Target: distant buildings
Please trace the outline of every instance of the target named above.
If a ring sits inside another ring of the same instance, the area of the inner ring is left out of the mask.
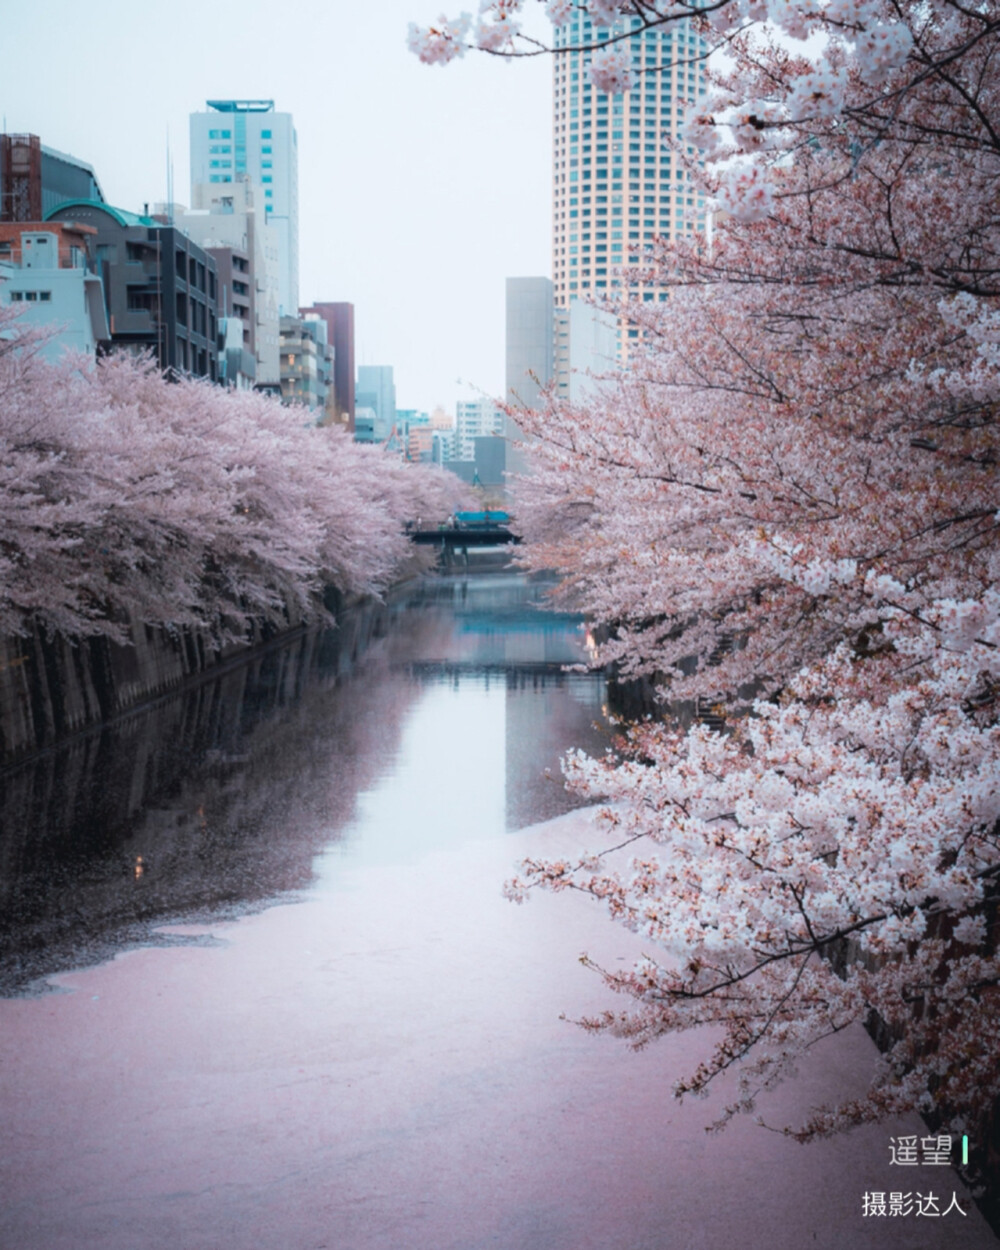
[[[311,411],[319,422],[326,423],[328,398],[333,382],[333,351],[327,341],[327,328],[324,321],[317,317],[303,318],[282,316],[280,326],[281,394],[284,402],[303,405]]]
[[[207,201],[244,174],[261,191],[261,196],[254,195],[255,203],[262,204],[267,227],[274,231],[277,244],[278,270],[277,274],[278,314],[296,316],[299,309],[298,173],[297,137],[291,114],[275,112],[273,100],[207,100],[207,111],[190,114],[190,147],[192,203],[195,208],[207,208]]]
[[[316,302],[311,307],[300,309],[300,316],[318,315],[327,323],[328,341],[334,350],[333,403],[334,421],[345,425],[354,432],[356,403],[355,379],[354,304],[343,302]]]
[[[409,455],[410,425],[428,428],[427,447],[412,448],[420,458],[431,458],[432,441],[427,414],[409,414],[398,424],[392,367],[364,365],[355,377],[353,304],[326,301],[298,308],[298,164],[296,132],[290,115],[276,112],[272,100],[208,100],[205,111],[191,115],[191,208],[168,202],[139,214],[107,204],[91,166],[43,146],[36,135],[0,135],[0,301],[22,304],[29,320],[62,326],[44,350],[55,356],[67,346],[92,355],[115,348],[150,353],[167,374],[203,377],[230,387],[271,391],[287,403],[306,407],[319,424],[358,425],[357,436]]]
[[[591,304],[573,300],[568,307],[555,311],[554,356],[554,373],[558,398],[579,402],[600,390],[603,384],[599,376],[616,370],[620,362],[619,322],[614,314]]]
[[[396,393],[392,366],[371,366],[363,365],[358,367],[355,401],[358,409],[367,408],[374,412],[374,420],[371,426],[372,438],[362,437],[368,433],[367,417],[363,429],[358,429],[356,424],[355,437],[360,441],[383,442],[389,438],[395,426],[396,418]]]
[[[476,459],[475,439],[486,437],[498,437],[502,440],[504,432],[504,414],[492,400],[480,399],[473,401],[459,401],[457,405],[455,426],[456,440],[456,459],[469,461]]]

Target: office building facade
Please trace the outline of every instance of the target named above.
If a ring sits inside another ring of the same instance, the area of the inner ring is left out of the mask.
[[[275,112],[273,100],[207,100],[205,112],[190,114],[191,199],[194,208],[208,207],[204,201],[233,183],[242,174],[253,182],[255,201],[262,206],[267,228],[275,233],[278,257],[277,291],[280,315],[297,316],[299,307],[298,175],[297,137],[291,114]]]

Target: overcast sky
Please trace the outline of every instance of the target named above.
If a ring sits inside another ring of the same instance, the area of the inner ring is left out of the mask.
[[[175,201],[189,203],[188,115],[211,98],[273,98],[277,110],[293,113],[299,144],[301,300],[346,300],[355,304],[357,363],[394,365],[398,406],[429,409],[481,391],[500,396],[504,386],[504,281],[507,276],[550,273],[551,63],[546,57],[511,65],[471,54],[447,67],[423,67],[405,47],[407,24],[463,8],[459,0],[321,0],[292,8],[258,0],[175,0],[168,5],[102,0],[88,6],[51,0],[40,9],[24,0],[0,0],[0,110],[8,131],[37,133],[44,144],[92,163],[109,203],[141,213],[143,203],[165,200],[167,132],[173,157]]]

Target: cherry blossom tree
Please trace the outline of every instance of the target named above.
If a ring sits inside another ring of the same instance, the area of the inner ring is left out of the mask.
[[[558,862],[527,861],[509,889],[517,899],[536,886],[588,892],[650,943],[650,954],[631,971],[603,973],[630,1005],[588,1022],[641,1044],[676,1029],[715,1025],[715,1047],[676,1092],[699,1093],[732,1068],[739,1090],[718,1121],[747,1110],[813,1046],[852,1024],[879,1021],[886,1048],[863,1099],[816,1111],[793,1131],[805,1138],[906,1109],[932,1110],[957,1132],[1000,1097],[1000,1068],[988,1043],[997,1025],[996,877],[1000,872],[1000,760],[996,698],[1000,619],[996,421],[1000,396],[1000,217],[1000,85],[997,5],[774,2],[683,6],[625,0],[618,4],[549,5],[554,22],[582,6],[597,24],[590,74],[600,89],[628,87],[627,38],[642,26],[688,18],[728,48],[708,99],[692,103],[679,151],[723,213],[712,235],[634,254],[612,306],[639,335],[625,369],[579,405],[551,396],[538,412],[516,414],[530,439],[535,472],[521,484],[518,512],[530,563],[562,572],[565,592],[604,628],[597,660],[657,677],[665,698],[699,697],[726,713],[725,733],[651,722],[624,728],[618,750],[603,760],[568,759],[568,783],[605,805],[611,852]],[[447,60],[463,42],[517,52],[519,4],[483,5],[479,28],[507,23],[506,43],[470,25],[412,37],[424,60]]]
[[[414,556],[403,523],[417,514],[445,516],[455,505],[459,484],[439,470],[399,463],[378,449],[356,445],[344,431],[302,425],[302,414],[261,395],[231,392],[194,380],[166,383],[149,362],[116,353],[89,370],[79,359],[54,367],[37,357],[38,334],[19,326],[13,309],[0,306],[0,628],[9,635],[40,626],[67,635],[103,634],[127,642],[130,622],[207,629],[220,643],[245,638],[252,622],[322,619],[321,592],[329,584],[347,593],[379,594]]]

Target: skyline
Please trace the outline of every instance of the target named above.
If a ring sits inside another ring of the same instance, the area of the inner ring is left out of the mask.
[[[0,85],[0,115],[6,132],[38,134],[43,144],[92,164],[109,204],[135,211],[167,199],[167,143],[169,138],[175,202],[190,205],[188,117],[214,98],[274,98],[276,110],[292,114],[298,135],[300,191],[300,304],[342,300],[355,304],[358,365],[392,365],[402,407],[425,409],[504,392],[504,281],[509,275],[550,274],[551,62],[546,57],[513,66],[473,55],[445,70],[421,65],[405,46],[407,22],[427,17],[424,0],[386,0],[377,13],[340,1],[290,24],[258,0],[240,6],[227,0],[206,6],[180,0],[167,27],[149,10],[106,3],[100,44],[81,44],[77,13],[63,0],[53,0],[42,42],[24,7],[5,14],[5,44],[39,51],[9,61]],[[115,67],[110,74],[95,74],[93,53],[99,48],[101,63]]]

